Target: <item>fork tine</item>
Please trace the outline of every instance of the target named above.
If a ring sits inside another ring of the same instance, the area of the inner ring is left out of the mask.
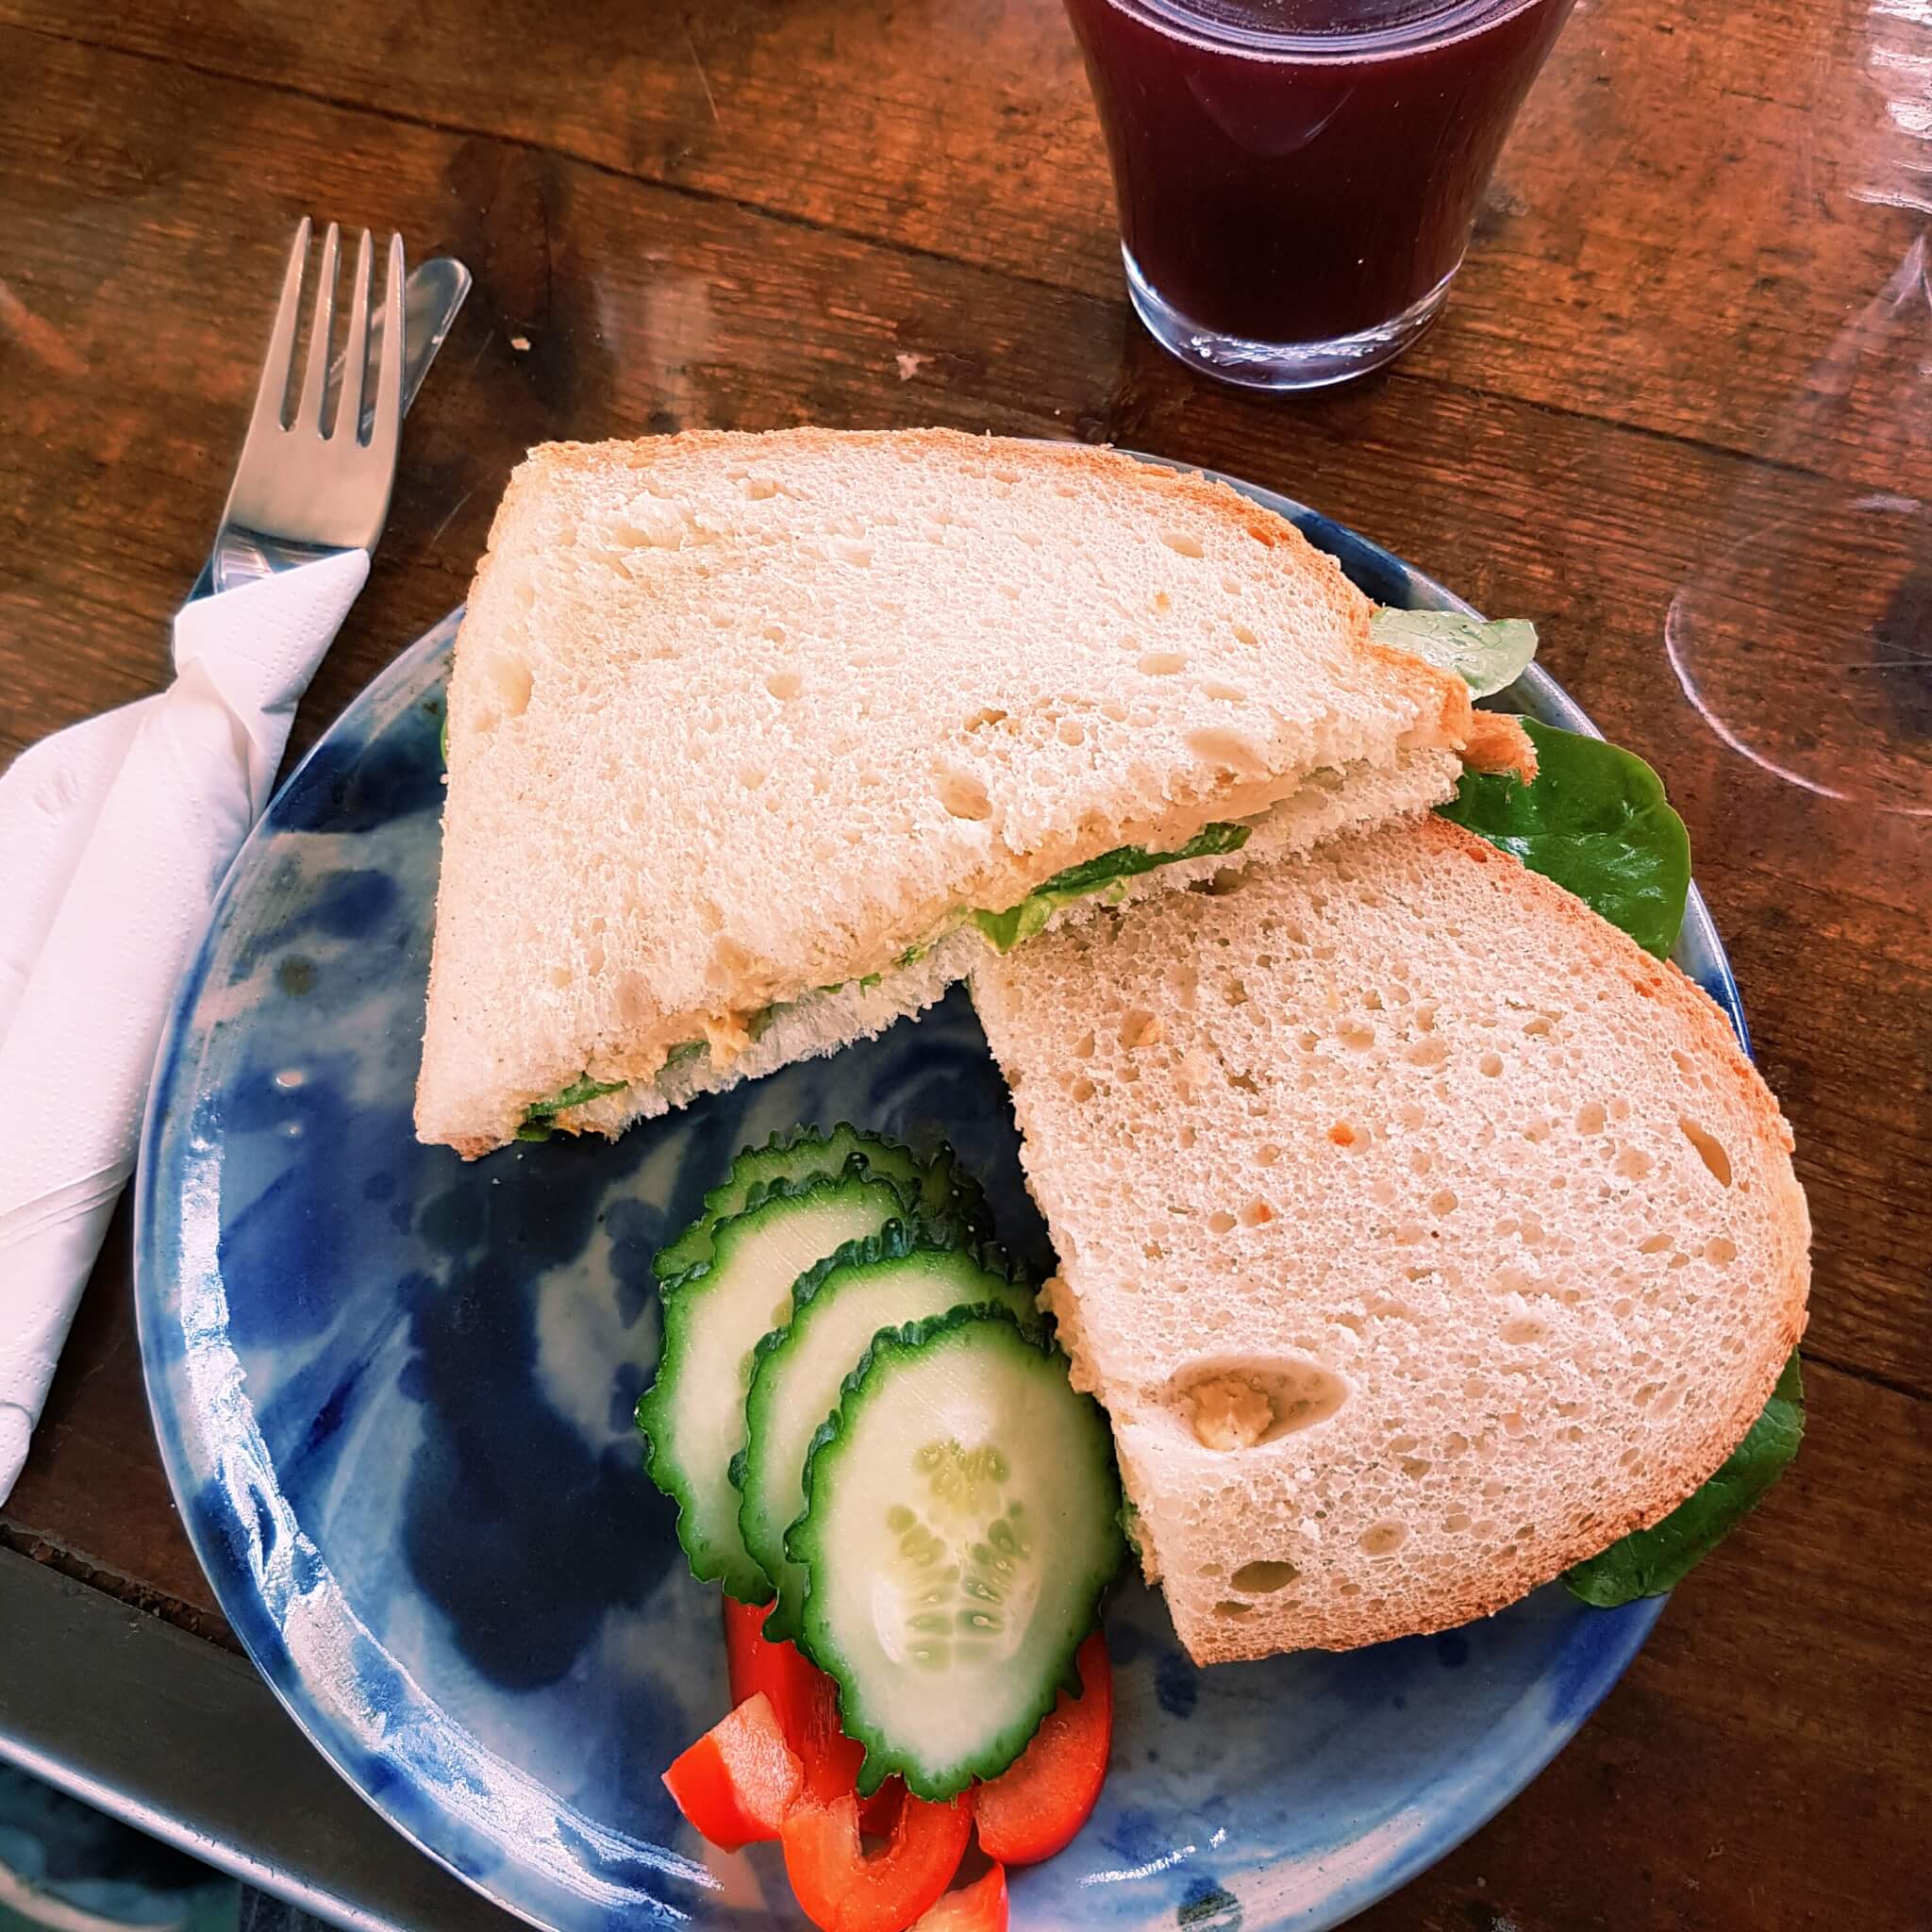
[[[333,325],[334,292],[338,271],[339,225],[331,221],[325,235],[303,389],[293,422],[295,426],[322,431]]]
[[[393,452],[399,441],[402,403],[404,327],[403,292],[406,280],[405,250],[401,234],[392,232],[389,245],[383,329],[370,447],[376,450]]]
[[[332,435],[336,439],[358,440],[366,369],[373,271],[373,242],[370,230],[363,229],[358,244],[341,386]]]
[[[311,231],[310,220],[305,215],[298,225],[285,272],[283,289],[252,412],[250,437],[267,430],[281,430],[299,313],[300,295]]]

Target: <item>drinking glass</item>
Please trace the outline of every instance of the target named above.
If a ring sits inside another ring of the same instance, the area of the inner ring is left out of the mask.
[[[1110,152],[1130,299],[1151,334],[1178,358],[1228,382],[1291,391],[1341,381],[1384,364],[1415,341],[1441,308],[1506,133],[1569,12],[1572,0],[1066,0]]]

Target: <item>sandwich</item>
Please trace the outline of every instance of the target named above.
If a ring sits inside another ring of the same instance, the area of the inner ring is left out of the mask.
[[[827,1053],[932,1003],[977,960],[1125,902],[1307,849],[1345,829],[1419,813],[1453,793],[1463,766],[1528,772],[1533,755],[1513,721],[1473,710],[1465,679],[1373,636],[1369,602],[1291,526],[1220,484],[1102,451],[937,432],[846,434],[807,430],[541,447],[512,475],[458,638],[447,709],[447,800],[416,1122],[420,1137],[475,1158],[515,1139],[623,1126],[808,1055]]]
[[[1345,835],[1301,860],[1268,860],[1059,931],[974,965],[972,995],[1013,1096],[1026,1174],[1059,1258],[1047,1296],[1078,1386],[1109,1410],[1136,1545],[1191,1655],[1202,1664],[1306,1647],[1341,1649],[1467,1623],[1670,1522],[1771,1413],[1806,1320],[1808,1224],[1785,1120],[1708,996],[1570,892],[1457,823],[1433,813]]]

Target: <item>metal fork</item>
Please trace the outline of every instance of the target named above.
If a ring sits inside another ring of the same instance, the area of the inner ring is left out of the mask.
[[[295,560],[350,549],[373,550],[386,521],[396,463],[403,407],[403,327],[404,246],[399,233],[390,239],[373,412],[364,408],[373,302],[374,243],[368,229],[360,235],[333,424],[325,423],[341,231],[332,222],[325,236],[304,378],[292,417],[284,421],[311,233],[307,216],[296,231],[244,446],[225,510],[215,556],[216,585],[222,589]]]

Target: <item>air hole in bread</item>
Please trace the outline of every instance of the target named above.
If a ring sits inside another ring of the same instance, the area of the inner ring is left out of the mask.
[[[1433,1465],[1428,1458],[1414,1457],[1405,1457],[1400,1459],[1398,1466],[1404,1476],[1412,1479],[1419,1479],[1427,1474]]]
[[[968,821],[985,821],[991,816],[991,801],[985,786],[976,776],[954,768],[942,768],[935,774],[935,791],[945,810],[954,818]]]
[[[1431,1213],[1439,1217],[1446,1216],[1456,1211],[1459,1204],[1457,1195],[1449,1189],[1441,1189],[1431,1195],[1427,1204]]]
[[[1276,1164],[1281,1157],[1281,1149],[1274,1143],[1263,1143],[1257,1150],[1257,1158],[1259,1164],[1265,1167]]]
[[[1091,1079],[1082,1077],[1074,1079],[1068,1089],[1070,1097],[1075,1102],[1082,1104],[1092,1099],[1097,1090]]]
[[[1574,1121],[1575,1129],[1580,1135],[1592,1136],[1600,1134],[1605,1127],[1607,1117],[1605,1108],[1600,1103],[1591,1102],[1579,1108]]]
[[[1407,1524],[1392,1520],[1386,1520],[1370,1526],[1358,1539],[1358,1547],[1367,1555],[1379,1557],[1393,1555],[1408,1540],[1409,1532]]]
[[[1081,1036],[1074,1043],[1071,1050],[1075,1057],[1081,1058],[1091,1058],[1095,1051],[1095,1035],[1090,1030]]]
[[[1357,1052],[1373,1050],[1376,1041],[1376,1033],[1373,1024],[1365,1021],[1348,1020],[1341,1023],[1336,1027],[1336,1037],[1340,1043]]]
[[[1057,736],[1061,744],[1071,747],[1078,747],[1086,741],[1086,728],[1075,719],[1063,719],[1058,724]]]
[[[1522,1030],[1524,1035],[1532,1037],[1548,1037],[1553,1031],[1555,1023],[1551,1015],[1537,1014],[1524,1024]]]
[[[1525,1315],[1516,1317],[1506,1323],[1501,1332],[1503,1341],[1508,1344],[1522,1346],[1537,1343],[1547,1336],[1549,1324],[1540,1318]]]
[[[1405,1051],[1405,1058],[1413,1065],[1424,1068],[1437,1067],[1445,1063],[1450,1055],[1447,1041],[1436,1035],[1412,1042]]]
[[[1196,1129],[1191,1124],[1183,1124],[1178,1132],[1178,1143],[1182,1149],[1191,1149],[1195,1146],[1198,1138]]]
[[[1493,1077],[1500,1075],[1504,1070],[1504,1063],[1501,1056],[1491,1051],[1484,1053],[1478,1060],[1478,1069],[1484,1075]]]
[[[1234,1572],[1229,1580],[1231,1589],[1249,1594],[1269,1594],[1280,1591],[1299,1578],[1300,1572],[1296,1565],[1286,1560],[1259,1559],[1243,1564]]]
[[[1332,1143],[1341,1148],[1352,1148],[1357,1145],[1362,1138],[1355,1124],[1345,1120],[1336,1122],[1330,1126],[1327,1137]]]
[[[1236,1216],[1224,1210],[1216,1210],[1208,1217],[1208,1225],[1210,1231],[1218,1235],[1228,1233],[1237,1225]]]
[[[529,705],[534,684],[533,674],[525,661],[510,653],[498,651],[487,658],[485,666],[488,682],[496,698],[496,714],[504,719],[522,716]]]
[[[757,765],[748,763],[740,766],[738,774],[739,781],[743,790],[754,791],[759,789],[765,782],[767,774],[764,769]]]
[[[1265,1199],[1257,1197],[1242,1209],[1240,1218],[1242,1224],[1250,1228],[1264,1225],[1275,1219],[1274,1210]]]
[[[1196,1366],[1179,1373],[1169,1382],[1173,1407],[1186,1419],[1201,1444],[1219,1451],[1238,1451],[1262,1446],[1330,1420],[1348,1399],[1348,1386],[1340,1376],[1311,1361],[1287,1359],[1268,1362]]]
[[[1218,680],[1207,680],[1198,687],[1203,696],[1214,701],[1238,704],[1245,704],[1248,700],[1247,693],[1239,687]]]
[[[1679,1117],[1678,1127],[1697,1153],[1706,1167],[1723,1187],[1729,1188],[1732,1184],[1732,1169],[1727,1151],[1720,1141],[1698,1124],[1686,1117]]]
[[[1142,675],[1158,676],[1174,675],[1186,670],[1188,660],[1183,654],[1176,652],[1158,652],[1144,654],[1137,662],[1137,669]]]
[[[1254,1607],[1250,1604],[1231,1599],[1223,1599],[1213,1606],[1213,1614],[1224,1620],[1236,1621],[1249,1617],[1254,1613]]]
[[[1639,1244],[1639,1252],[1645,1255],[1653,1255],[1664,1252],[1671,1247],[1671,1237],[1667,1234],[1659,1232],[1645,1237]]]
[[[1192,558],[1201,558],[1204,555],[1204,548],[1199,539],[1191,533],[1184,531],[1163,531],[1160,540],[1171,549],[1179,555]]]
[[[1203,761],[1240,775],[1260,775],[1266,771],[1266,759],[1245,738],[1236,732],[1217,727],[1198,727],[1186,734],[1185,742],[1191,754]]]
[[[802,676],[797,671],[789,669],[769,673],[764,681],[766,690],[770,696],[780,702],[789,702],[798,697],[802,690]]]
[[[1122,701],[1115,698],[1108,698],[1102,702],[1100,708],[1102,715],[1110,722],[1117,724],[1126,724],[1128,715],[1127,706]]]
[[[1738,1253],[1735,1243],[1725,1237],[1714,1237],[1706,1243],[1705,1258],[1720,1266],[1728,1265],[1736,1260]]]
[[[1123,1047],[1131,1051],[1160,1043],[1165,1034],[1164,1024],[1158,1015],[1144,1008],[1136,1008],[1127,1012],[1121,1023],[1120,1039]]]
[[[1615,1170],[1623,1177],[1640,1181],[1650,1173],[1654,1165],[1652,1158],[1641,1150],[1633,1147],[1625,1147],[1617,1154],[1614,1164]]]

